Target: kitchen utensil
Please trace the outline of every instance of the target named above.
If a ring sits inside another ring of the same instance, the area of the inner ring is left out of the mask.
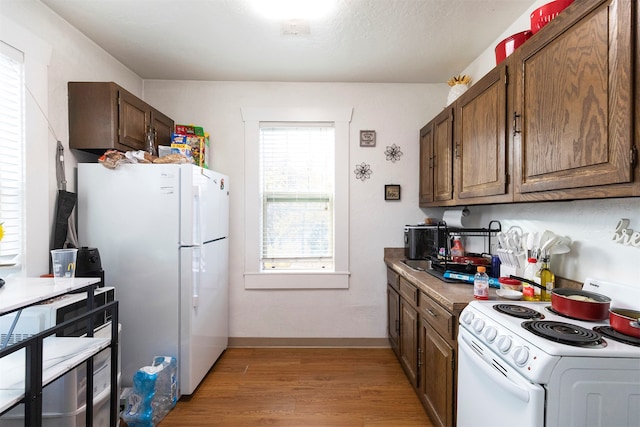
[[[573,2],[573,0],[556,0],[540,7],[533,11],[530,16],[531,30],[532,34],[534,34],[556,17],[558,14]]]
[[[512,279],[514,279],[527,283],[531,285],[539,288],[543,290],[546,290],[546,287],[542,286],[542,285],[537,283],[534,281],[524,278],[513,275],[508,276]]]
[[[553,289],[551,296],[551,305],[553,310],[576,319],[592,321],[605,320],[609,315],[611,299],[604,295],[592,292],[575,289],[565,288]]]
[[[537,244],[537,247],[540,248],[551,238],[555,235],[554,233],[549,230],[545,230],[541,236],[540,235],[540,239]]]
[[[535,246],[535,245],[538,240],[538,234],[537,232],[533,232],[528,234],[526,242],[526,247],[527,251],[532,251]]]
[[[635,337],[640,338],[640,311],[625,309],[610,309],[609,314],[610,326],[615,330],[623,334]]]
[[[570,252],[570,248],[568,245],[560,243],[561,244],[557,244],[549,249],[548,252],[549,254],[554,255],[565,254]]]

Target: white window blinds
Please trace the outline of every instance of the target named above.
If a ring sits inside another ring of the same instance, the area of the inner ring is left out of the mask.
[[[0,41],[0,221],[3,225],[4,236],[0,242],[0,266],[5,265],[20,254],[22,243],[22,216],[23,168],[23,136],[24,110],[22,53]]]
[[[317,123],[260,123],[260,183],[262,203],[261,217],[262,221],[261,264],[263,270],[311,270],[334,271],[334,211],[335,177],[335,131],[332,123]]]

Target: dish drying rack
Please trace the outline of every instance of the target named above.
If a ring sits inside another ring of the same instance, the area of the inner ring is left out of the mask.
[[[454,263],[451,254],[451,244],[454,234],[463,237],[476,237],[484,239],[484,251],[479,254],[466,254],[466,256],[472,256],[483,257],[488,256],[490,262],[492,238],[495,238],[501,230],[501,223],[495,219],[489,222],[488,227],[484,228],[449,227],[445,221],[439,221],[437,225],[437,234],[428,257],[431,262],[432,269],[442,272],[448,271],[453,271],[465,273],[476,273],[476,266],[469,264]],[[486,265],[487,269],[487,274],[491,274],[491,262]]]

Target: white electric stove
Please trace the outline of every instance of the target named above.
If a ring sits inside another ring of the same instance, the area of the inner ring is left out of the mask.
[[[553,312],[549,302],[501,301],[473,301],[461,312],[459,334],[457,422],[458,427],[507,426],[557,427],[582,426],[640,426],[640,340],[618,334],[610,328],[608,320],[593,322],[575,320]],[[582,289],[611,297],[611,308],[640,308],[640,287],[588,278]]]

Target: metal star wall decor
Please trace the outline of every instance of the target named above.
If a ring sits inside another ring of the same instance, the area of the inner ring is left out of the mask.
[[[391,145],[393,146],[387,146],[385,152],[387,162],[388,161],[390,161],[395,162],[400,160],[400,158],[403,154],[400,148],[400,147],[395,144]]]
[[[362,180],[363,182],[367,179],[369,179],[372,173],[372,171],[369,164],[367,164],[363,162],[362,164],[356,165],[356,169],[354,171],[356,178]]]

